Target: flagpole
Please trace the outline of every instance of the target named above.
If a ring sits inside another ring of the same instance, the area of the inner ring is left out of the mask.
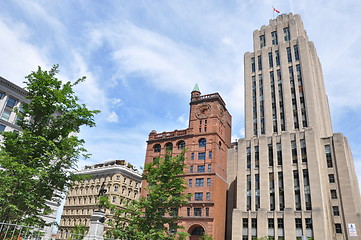
[[[273,18],[274,19],[275,18],[274,15],[274,6],[272,6]]]

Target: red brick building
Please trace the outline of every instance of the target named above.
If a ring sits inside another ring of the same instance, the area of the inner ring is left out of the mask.
[[[146,163],[151,162],[155,158],[163,156],[167,149],[172,150],[172,155],[177,155],[181,152],[183,148],[187,148],[185,163],[187,167],[183,176],[187,185],[186,192],[193,194],[189,199],[189,204],[183,207],[178,211],[181,218],[181,223],[187,232],[191,235],[190,240],[197,240],[203,233],[212,235],[215,240],[221,240],[225,238],[227,178],[226,174],[227,168],[227,150],[231,145],[231,116],[228,112],[225,104],[220,95],[216,93],[205,95],[201,95],[197,84],[191,94],[189,125],[187,129],[159,133],[152,131],[149,136],[146,154]],[[147,195],[143,191],[142,195]]]

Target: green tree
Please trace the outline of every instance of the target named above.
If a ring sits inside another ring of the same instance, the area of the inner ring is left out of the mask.
[[[145,165],[144,169],[143,178],[148,184],[145,188],[148,197],[142,197],[138,200],[129,202],[126,207],[115,211],[115,216],[112,222],[114,228],[108,231],[108,237],[130,240],[162,240],[185,239],[187,233],[176,231],[182,227],[177,225],[178,221],[178,210],[180,206],[187,203],[187,195],[183,193],[186,187],[184,180],[180,175],[184,173],[183,169],[185,168],[184,159],[184,152],[176,157],[171,157],[168,153],[164,158],[159,158],[152,162]]]
[[[213,236],[211,235],[205,234],[198,239],[202,240],[213,240]]]
[[[70,234],[71,236],[70,240],[82,240],[86,234],[86,226],[84,225],[76,225],[74,229],[72,230]]]
[[[50,71],[44,71],[40,68],[26,77],[26,89],[28,93],[26,97],[30,102],[22,105],[21,109],[15,109],[18,117],[17,124],[22,130],[18,132],[2,132],[3,141],[0,147],[0,182],[2,186],[0,190],[0,220],[6,222],[13,221],[31,224],[44,224],[39,215],[49,214],[51,210],[46,201],[58,201],[61,193],[68,187],[71,181],[78,179],[72,172],[79,158],[88,156],[86,150],[83,146],[84,141],[73,134],[80,131],[80,127],[84,125],[91,127],[95,126],[94,117],[99,111],[91,111],[84,104],[80,104],[78,99],[73,90],[74,86],[84,81],[85,77],[79,79],[73,83],[64,83],[55,77],[58,72],[58,65],[54,65]]]

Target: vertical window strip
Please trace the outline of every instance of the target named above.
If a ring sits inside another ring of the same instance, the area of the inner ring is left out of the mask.
[[[296,68],[298,82],[299,92],[301,108],[302,121],[303,127],[308,127],[308,125],[306,113],[305,101],[304,94],[303,84],[302,77],[301,67],[299,63],[298,65],[297,63]]]
[[[261,130],[261,134],[265,134],[265,127],[264,110],[264,104],[263,87],[263,79],[262,74],[259,74],[258,79],[259,77],[259,86],[260,104],[260,120]]]
[[[311,199],[310,186],[309,181],[309,177],[308,170],[304,168],[303,173],[304,188],[305,200],[306,210],[311,210],[312,208]]]
[[[276,99],[275,90],[274,77],[274,73],[272,70],[270,73],[271,95],[272,101],[272,109],[273,127],[273,132],[277,133],[278,132],[277,119]]]
[[[278,172],[278,177],[279,193],[279,205],[280,211],[283,211],[284,209],[284,187],[283,178],[283,174],[282,172]]]
[[[258,129],[257,122],[257,101],[256,92],[257,94],[256,81],[255,76],[252,76],[252,87],[253,109],[253,128],[255,137],[257,134],[258,136],[258,132],[257,127]]]
[[[301,203],[300,192],[299,177],[298,170],[294,170],[293,173],[294,181],[294,185],[295,201],[295,209],[297,210],[301,210]]]
[[[293,67],[291,65],[289,68],[290,81],[291,89],[292,105],[293,109],[293,113],[294,127],[295,129],[299,129],[299,125],[298,110],[297,102],[296,97],[296,93],[294,77]]]
[[[286,130],[285,123],[284,104],[283,99],[283,87],[281,73],[280,69],[278,69],[277,72],[278,89],[279,97],[280,116],[281,124],[281,131],[285,131]]]

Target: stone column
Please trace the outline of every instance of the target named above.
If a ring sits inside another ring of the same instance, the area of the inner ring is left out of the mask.
[[[95,210],[91,217],[91,222],[90,227],[88,233],[84,239],[85,240],[103,240],[104,227],[105,217],[105,212],[104,212],[100,210]]]

